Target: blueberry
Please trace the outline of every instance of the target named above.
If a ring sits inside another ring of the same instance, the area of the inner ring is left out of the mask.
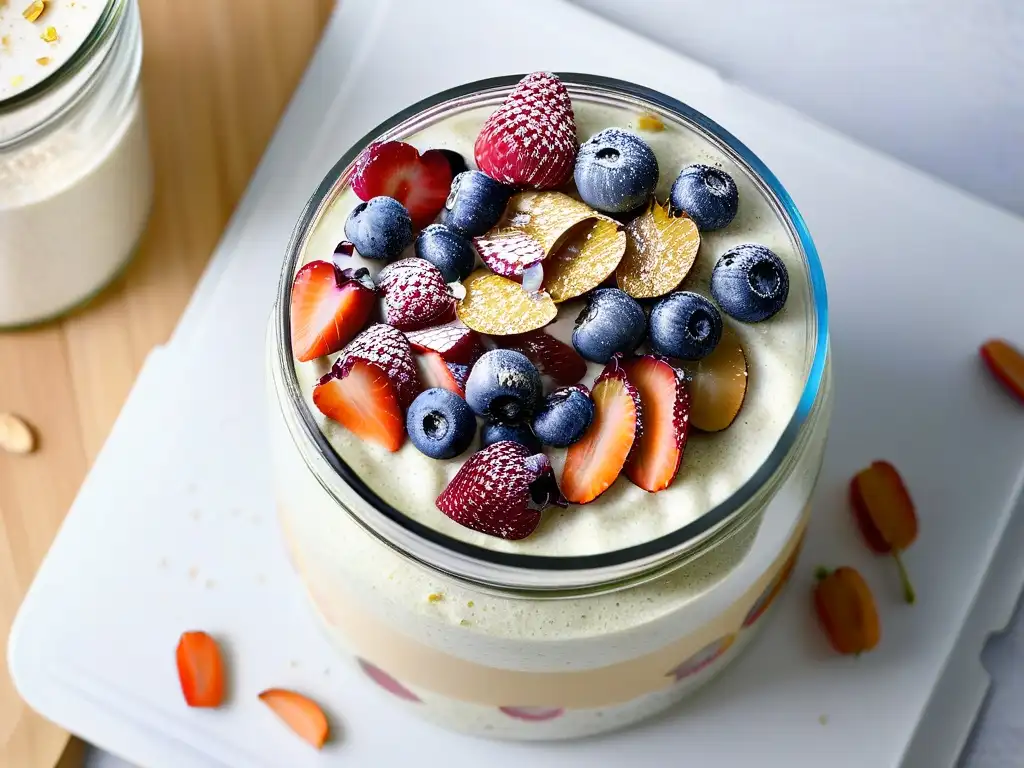
[[[695,223],[700,231],[709,231],[723,228],[732,221],[738,211],[738,192],[736,184],[730,175],[720,169],[696,163],[683,169],[673,184],[670,194],[670,202],[673,210],[686,213]]]
[[[532,362],[520,352],[496,348],[483,354],[472,368],[465,388],[467,401],[474,412],[483,417],[505,423],[516,423],[528,419],[533,413],[541,392],[541,381],[539,372]]]
[[[643,310],[635,300],[623,291],[613,288],[603,288],[593,292],[584,311],[578,316],[572,338],[573,345],[582,357],[593,362],[607,363],[616,352],[630,353],[642,342],[646,328],[646,320]]]
[[[713,269],[710,286],[712,295],[724,312],[738,320],[750,323],[763,321],[775,315],[784,305],[788,297],[789,285],[788,272],[783,262],[774,252],[763,246],[755,244],[743,244],[730,249],[718,261]]]
[[[431,263],[441,271],[445,281],[450,283],[464,279],[472,272],[476,261],[476,252],[468,240],[456,231],[442,224],[431,224],[420,233],[415,242],[416,255]]]
[[[382,196],[378,196],[356,206],[349,215],[345,224],[345,234],[347,239],[353,243],[360,256],[370,259],[382,260],[395,258],[413,242],[411,217],[403,205],[393,198]]]
[[[595,406],[589,394],[581,387],[576,386],[556,390],[547,397],[534,417],[533,430],[544,444],[556,447],[566,447],[581,439],[591,424],[595,414]]]
[[[654,191],[659,179],[659,170],[656,156],[647,143],[638,136],[618,128],[608,128],[593,136],[580,147],[576,160],[574,176],[577,189],[584,202],[598,210],[609,213],[625,213],[642,205]]]
[[[512,189],[492,179],[480,171],[473,170],[461,173],[454,178],[442,215],[441,222],[468,237],[474,237],[482,235],[492,228],[500,219],[512,194]]]
[[[481,443],[483,448],[501,441],[512,441],[525,446],[533,453],[539,453],[541,449],[541,443],[526,424],[505,424],[498,422],[486,421],[481,428]]]
[[[458,175],[468,170],[468,166],[463,156],[459,153],[453,150],[447,149],[438,150],[446,159],[451,169],[451,174],[453,179]]]
[[[472,411],[465,401],[455,393],[443,388],[432,388],[420,393],[409,407],[406,418],[406,426],[411,442],[424,454],[435,459],[450,459],[460,454],[468,448],[475,434],[476,420]]]
[[[668,295],[658,300],[651,309],[648,334],[651,351],[656,354],[688,360],[699,360],[712,352],[720,341],[723,330],[722,318],[714,304],[702,295],[685,291],[679,291]]]

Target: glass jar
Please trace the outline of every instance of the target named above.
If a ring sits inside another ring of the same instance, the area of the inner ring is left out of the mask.
[[[151,207],[153,184],[147,134],[140,94],[142,42],[137,0],[109,0],[95,4],[76,3],[46,4],[37,20],[31,22],[14,3],[5,4],[3,20],[4,73],[18,72],[0,87],[0,328],[20,327],[56,318],[88,301],[119,274],[136,249]],[[33,58],[48,38],[51,55]],[[21,82],[30,86],[20,90],[11,86]]]
[[[761,196],[783,227],[805,273],[807,337],[802,394],[769,456],[737,491],[692,522],[659,537],[617,550],[577,556],[546,556],[482,547],[447,535],[389,505],[341,458],[321,431],[298,381],[290,345],[289,305],[292,279],[324,215],[348,186],[356,157],[370,141],[407,138],[425,128],[474,109],[497,106],[519,78],[507,77],[468,84],[415,104],[381,125],[348,151],[314,193],[297,225],[283,267],[276,305],[269,321],[266,356],[275,492],[285,543],[330,640],[378,684],[416,712],[444,726],[471,734],[516,739],[563,739],[614,729],[650,716],[686,696],[716,674],[746,646],[793,569],[809,514],[809,502],[821,465],[832,403],[824,277],[811,238],[793,203],[776,178],[746,147],[710,120],[674,99],[632,84],[588,75],[562,74],[575,107],[588,102],[652,115],[673,129],[690,132],[715,148],[744,176],[743,188]]]

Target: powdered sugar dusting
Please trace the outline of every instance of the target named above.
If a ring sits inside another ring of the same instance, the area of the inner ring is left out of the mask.
[[[542,261],[545,256],[545,251],[539,242],[519,230],[507,229],[492,232],[485,236],[475,238],[474,243],[483,262],[495,273],[507,277],[519,277],[529,267]]]
[[[396,387],[401,404],[406,408],[421,390],[418,370],[413,359],[410,345],[405,335],[400,331],[388,325],[375,324],[364,331],[351,342],[342,352],[334,366],[335,371],[344,366],[346,358],[353,357],[362,359],[379,367]]]
[[[384,296],[385,315],[388,323],[402,330],[411,330],[428,326],[443,317],[451,308],[453,300],[440,270],[432,264],[421,258],[408,258],[392,263],[379,273],[378,284]]]

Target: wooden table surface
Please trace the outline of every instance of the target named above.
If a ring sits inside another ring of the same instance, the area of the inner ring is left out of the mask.
[[[141,0],[145,47],[143,77],[156,179],[155,207],[139,254],[124,276],[90,306],[63,321],[29,331],[0,334],[0,410],[19,413],[36,427],[41,448],[30,456],[0,455],[0,649],[6,659],[7,636],[16,610],[97,452],[103,443],[150,348],[168,339],[285,106],[303,71],[335,0]],[[0,671],[0,768],[52,768],[65,750],[68,735],[27,708],[18,697],[4,667]]]

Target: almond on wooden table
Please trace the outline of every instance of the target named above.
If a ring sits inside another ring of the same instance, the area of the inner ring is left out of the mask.
[[[32,429],[24,419],[12,413],[0,413],[0,449],[15,454],[29,454],[35,449],[36,445],[35,435]]]

